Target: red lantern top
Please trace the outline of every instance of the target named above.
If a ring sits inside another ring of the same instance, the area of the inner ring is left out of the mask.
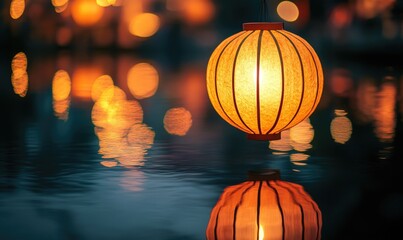
[[[247,31],[260,30],[284,30],[284,23],[282,22],[252,22],[250,23],[244,23],[243,26],[243,30]]]

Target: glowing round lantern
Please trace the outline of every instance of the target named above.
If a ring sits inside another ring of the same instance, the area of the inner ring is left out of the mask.
[[[283,29],[283,23],[246,23],[242,26],[244,30],[226,39],[215,49],[210,58],[207,69],[207,87],[210,100],[213,106],[220,116],[233,126],[247,133],[250,139],[261,140],[271,140],[280,139],[281,132],[294,126],[311,115],[320,101],[323,88],[323,74],[320,61],[313,48],[302,38]]]
[[[321,235],[322,219],[321,212],[317,205],[308,194],[304,191],[303,187],[297,184],[279,180],[280,176],[279,171],[273,170],[264,170],[266,171],[250,173],[248,181],[237,185],[231,186],[226,188],[212,211],[206,232],[207,240],[236,239],[248,240],[276,239],[294,240],[301,239],[320,239]]]

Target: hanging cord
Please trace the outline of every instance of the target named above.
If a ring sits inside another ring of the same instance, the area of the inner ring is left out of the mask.
[[[260,9],[260,21],[264,22],[268,22],[268,18],[269,16],[268,11],[267,0],[261,0]]]

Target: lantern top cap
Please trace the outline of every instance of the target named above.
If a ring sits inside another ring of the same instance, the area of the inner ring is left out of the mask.
[[[263,30],[284,30],[284,23],[282,22],[252,22],[248,23],[243,23],[243,29],[244,31]]]
[[[276,169],[265,169],[261,170],[257,170],[249,171],[248,174],[248,181],[257,181],[276,180],[280,180],[280,170]]]

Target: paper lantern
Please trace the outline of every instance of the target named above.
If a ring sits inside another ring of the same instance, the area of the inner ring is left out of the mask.
[[[308,240],[321,238],[322,217],[321,212],[317,205],[312,199],[304,190],[302,186],[297,184],[279,180],[279,171],[273,170],[266,170],[266,171],[251,173],[248,180],[246,182],[226,188],[212,211],[206,232],[207,240],[236,239],[248,240],[277,239],[293,240],[302,239]]]
[[[308,117],[313,113],[320,100],[323,88],[323,74],[320,61],[314,50],[304,39],[283,29],[283,23],[245,23],[242,31],[226,39],[215,49],[210,58],[207,69],[207,88],[210,100],[217,113],[226,121],[235,127],[247,133],[249,139],[264,140],[271,140],[280,139],[281,132],[294,126]]]

